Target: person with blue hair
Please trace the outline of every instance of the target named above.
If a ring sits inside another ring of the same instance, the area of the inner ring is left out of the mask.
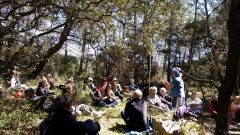
[[[164,85],[167,89],[170,89],[170,96],[173,97],[172,102],[172,107],[176,108],[180,108],[178,107],[184,105],[185,101],[184,84],[182,77],[181,69],[177,67],[175,67],[174,69],[173,67],[172,74],[172,80],[170,84],[167,80],[164,80],[160,81],[160,84]]]

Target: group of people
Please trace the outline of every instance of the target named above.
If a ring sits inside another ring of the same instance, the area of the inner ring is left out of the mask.
[[[90,96],[92,99],[94,105],[98,105],[104,107],[116,107],[122,100],[127,99],[127,102],[123,111],[121,111],[121,115],[129,130],[140,131],[144,131],[148,127],[147,108],[151,106],[156,107],[165,112],[173,109],[176,110],[182,107],[189,107],[195,114],[200,115],[204,104],[202,100],[197,95],[197,91],[192,91],[189,98],[185,99],[184,84],[182,77],[182,73],[180,68],[173,68],[172,73],[172,81],[162,80],[159,82],[163,87],[158,88],[154,86],[149,88],[149,95],[147,96],[147,100],[142,99],[143,94],[139,86],[135,84],[134,79],[129,79],[129,85],[127,85],[122,88],[115,76],[110,83],[107,78],[103,78],[100,86],[98,89],[93,83],[93,78],[87,77],[84,82],[83,90],[90,89]],[[27,97],[29,97],[29,101],[34,105],[34,109],[40,109],[52,115],[48,130],[49,133],[66,134],[96,134],[101,128],[99,123],[89,120],[82,122],[76,120],[73,116],[84,114],[91,116],[95,119],[101,118],[107,111],[95,111],[92,106],[84,104],[74,105],[71,96],[74,92],[72,85],[73,81],[73,77],[70,77],[66,84],[59,87],[62,91],[62,95],[58,96],[48,90],[57,88],[53,81],[53,77],[49,74],[46,79],[43,75],[36,90],[31,88],[25,90],[24,92]],[[211,117],[215,119],[217,114],[217,106],[218,98],[216,94],[213,94],[209,103],[209,108],[211,115]],[[240,118],[240,107],[239,96],[236,96],[233,103],[231,105],[232,118]],[[42,133],[46,131],[43,128],[44,121],[39,124]],[[171,90],[169,96],[167,93],[167,89]],[[55,131],[55,129],[60,129],[62,130]],[[62,127],[68,127],[66,128],[60,128]]]

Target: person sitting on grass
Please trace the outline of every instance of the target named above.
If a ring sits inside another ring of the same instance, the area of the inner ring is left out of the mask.
[[[216,119],[217,115],[217,111],[218,97],[216,94],[212,94],[211,99],[209,102],[209,104],[210,116],[214,119]]]
[[[33,88],[29,88],[24,91],[26,97],[28,97],[30,102],[33,106],[33,109],[36,110],[42,110],[48,113],[48,114],[52,113],[53,109],[53,102],[50,100],[49,100],[47,95],[38,96],[37,97],[36,92]],[[50,97],[53,99],[57,98],[56,97],[56,95],[51,95]]]
[[[138,89],[134,91],[132,98],[132,100],[126,104],[125,109],[126,110],[121,111],[121,115],[126,124],[128,129],[133,131],[137,131],[140,132],[145,131],[148,126],[147,109],[149,105],[148,106],[148,102],[142,99],[142,94],[141,90]]]
[[[36,91],[36,95],[39,96],[45,95],[49,95],[50,93],[47,87],[48,85],[47,81],[45,80],[43,80],[39,82],[38,87]]]
[[[234,102],[231,103],[231,118],[234,119],[240,119],[240,96],[235,96],[234,98]]]
[[[167,105],[162,103],[159,97],[156,93],[157,93],[157,88],[154,86],[149,88],[150,93],[147,97],[147,100],[150,104],[151,105],[158,107],[159,109],[165,111],[169,111],[170,110]]]
[[[119,102],[119,101],[116,97],[111,89],[111,84],[107,84],[106,89],[102,92],[101,97],[101,101],[100,105],[102,106],[109,107],[115,107]]]
[[[197,97],[197,92],[196,91],[192,91],[191,96],[192,97],[189,97],[186,101],[186,103],[190,106],[191,110],[192,110],[198,115],[199,115],[203,112],[201,112],[202,107],[202,103],[203,103],[201,99]]]
[[[127,98],[127,100],[131,101],[131,99],[133,95],[133,93],[131,91],[130,93],[129,86],[124,86],[124,91],[122,95],[124,95],[122,96]]]
[[[48,74],[47,77],[47,81],[50,86],[49,89],[56,89],[56,87],[54,83],[53,78],[51,74]]]
[[[135,91],[136,89],[140,89],[138,85],[134,83],[136,82],[135,81],[132,77],[129,81],[129,87],[131,91]]]
[[[112,90],[113,92],[117,98],[118,100],[119,98],[122,102],[123,97],[120,90],[118,89],[117,88],[117,83],[113,82],[115,83],[112,83]]]
[[[73,99],[65,94],[66,95],[58,96],[56,99],[54,103],[54,112],[49,121],[48,128],[44,128],[45,121],[46,119],[42,121],[39,125],[40,130],[40,134],[43,135],[43,133],[51,135],[97,135],[98,133],[101,129],[101,127],[99,123],[89,119],[85,121],[77,121],[71,112],[73,103]]]
[[[160,90],[159,96],[161,100],[161,102],[167,105],[170,110],[172,109],[172,101],[171,103],[172,97],[167,94],[166,95],[166,90],[163,86]]]

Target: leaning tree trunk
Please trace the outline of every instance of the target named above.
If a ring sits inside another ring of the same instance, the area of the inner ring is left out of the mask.
[[[59,38],[59,40],[57,44],[53,47],[49,49],[46,55],[45,54],[43,58],[44,60],[39,63],[29,76],[30,79],[33,79],[37,77],[40,73],[48,61],[49,58],[60,49],[61,49],[61,48],[66,40],[67,40],[67,38],[72,28],[73,22],[68,22],[70,23],[66,23],[66,25],[65,25],[63,30]]]
[[[222,83],[221,81],[221,87],[219,90],[219,94],[218,111],[215,132],[216,135],[223,135],[227,134],[228,130],[228,120],[227,118],[228,110],[230,102],[230,98],[234,88],[236,87],[237,83],[237,78],[239,71],[240,50],[240,1],[238,0],[232,0],[231,3],[229,15],[229,19],[227,23],[229,43],[228,59],[227,63],[225,77],[223,81]]]

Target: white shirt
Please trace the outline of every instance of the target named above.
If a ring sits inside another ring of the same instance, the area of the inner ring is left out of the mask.
[[[185,101],[189,104],[196,104],[201,105],[202,104],[202,100],[200,98],[196,97],[193,99],[190,97]]]

